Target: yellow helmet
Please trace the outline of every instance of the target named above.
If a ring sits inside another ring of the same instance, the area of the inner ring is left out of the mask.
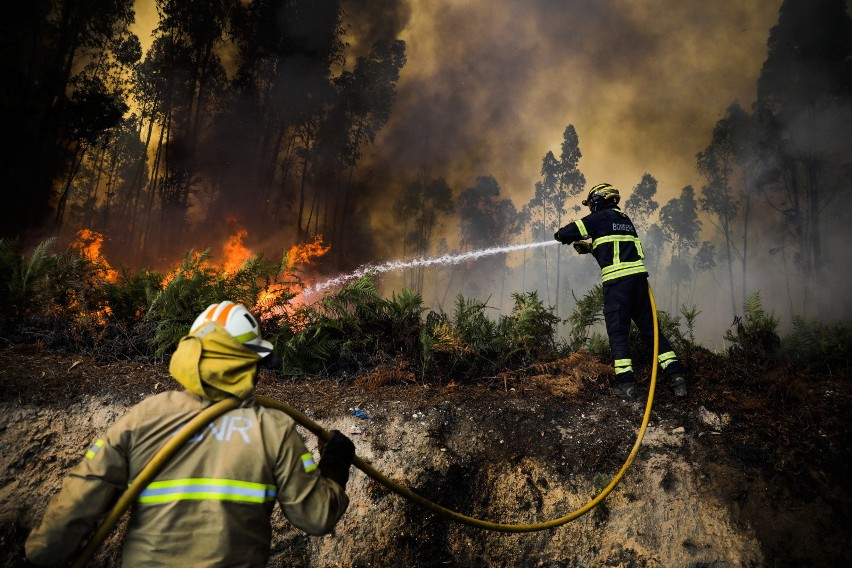
[[[609,202],[614,206],[618,204],[620,200],[619,190],[607,183],[601,183],[592,187],[588,195],[587,199],[583,200],[582,204],[589,207],[593,211],[598,210],[602,204]]]

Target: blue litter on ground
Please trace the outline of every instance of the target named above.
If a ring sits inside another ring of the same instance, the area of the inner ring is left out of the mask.
[[[364,420],[369,420],[369,416],[364,412],[356,408],[350,408],[350,412],[357,417]]]

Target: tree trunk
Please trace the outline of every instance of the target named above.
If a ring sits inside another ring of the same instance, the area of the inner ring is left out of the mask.
[[[63,190],[58,201],[55,219],[55,225],[57,230],[62,226],[67,200],[70,194],[71,186],[78,173],[86,152],[86,146],[79,143],[72,158],[72,166],[66,179]]]
[[[746,195],[744,199],[743,220],[743,248],[741,257],[742,275],[742,299],[748,298],[747,281],[748,244],[749,217],[750,215],[750,195]]]

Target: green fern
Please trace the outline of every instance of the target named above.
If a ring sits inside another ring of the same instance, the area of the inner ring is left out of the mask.
[[[513,293],[514,306],[511,315],[500,319],[508,324],[508,338],[514,346],[529,355],[543,355],[554,348],[555,327],[560,320],[553,312],[553,308],[546,309],[536,290],[525,294]]]
[[[597,332],[593,332],[589,338],[587,348],[590,353],[603,358],[610,356],[610,351],[608,337],[604,334]]]
[[[589,336],[589,331],[591,327],[603,321],[603,290],[602,285],[598,284],[589,291],[583,298],[578,301],[575,295],[576,307],[573,313],[569,316],[567,320],[571,328],[569,334],[570,341],[572,349],[577,349],[586,346]]]
[[[26,312],[31,305],[38,304],[37,294],[40,279],[55,279],[51,274],[51,267],[56,265],[56,256],[49,253],[56,243],[56,238],[50,238],[41,242],[27,258],[21,254],[19,240],[5,239],[0,240],[0,274],[2,291],[0,296],[3,300],[2,313],[13,317],[18,316]]]
[[[155,333],[150,342],[157,356],[162,356],[175,347],[182,336],[186,334],[195,318],[208,306],[226,298],[225,287],[221,272],[205,265],[210,253],[209,249],[199,253],[191,250],[184,257],[176,273],[161,290],[154,292],[145,318],[156,323]]]
[[[724,338],[733,344],[730,349],[732,354],[743,354],[758,360],[765,360],[774,356],[779,348],[781,342],[777,332],[778,326],[778,321],[773,314],[767,313],[763,308],[759,290],[748,296],[744,304],[744,314],[742,318],[737,320],[735,324],[736,334],[727,329]]]
[[[390,327],[386,312],[386,302],[379,297],[373,276],[368,275],[354,281],[337,291],[324,297],[316,305],[300,307],[290,318],[284,318],[276,345],[280,348],[286,374],[327,374],[346,370],[354,366],[353,371],[361,364],[369,364],[376,347],[386,341],[388,334],[384,331]]]
[[[34,250],[26,264],[20,279],[20,293],[21,297],[25,297],[28,285],[33,278],[38,275],[43,274],[46,266],[50,260],[50,256],[49,252],[56,243],[56,238],[53,237],[41,242]]]
[[[410,289],[403,289],[398,295],[394,292],[391,299],[386,302],[385,306],[390,317],[395,321],[400,323],[418,320],[425,309],[423,305],[423,300],[421,295]]]
[[[339,337],[340,327],[332,320],[322,320],[300,331],[278,338],[277,347],[283,362],[282,370],[286,375],[301,376],[321,373],[327,370],[339,352],[341,345],[341,341]]]
[[[790,334],[783,339],[781,350],[793,361],[804,368],[814,370],[826,370],[847,369],[852,359],[852,329],[841,323],[823,324],[818,321],[809,321],[802,316],[796,315],[793,319],[793,328]]]
[[[702,313],[694,304],[690,309],[685,305],[681,305],[680,313],[686,321],[687,333],[686,337],[690,345],[695,345],[695,332],[697,317]]]
[[[489,352],[495,329],[495,323],[487,318],[485,313],[486,303],[475,299],[467,299],[460,293],[456,299],[453,324],[461,340],[469,345],[478,352]]]

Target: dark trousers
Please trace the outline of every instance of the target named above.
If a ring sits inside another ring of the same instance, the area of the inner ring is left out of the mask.
[[[604,317],[612,355],[618,371],[619,361],[631,360],[628,341],[631,321],[635,322],[642,338],[647,344],[653,346],[654,335],[653,322],[647,277],[643,274],[624,278],[603,285],[604,303]],[[660,332],[658,354],[662,360],[664,355],[669,354],[664,363],[666,376],[682,372],[682,365],[674,356],[670,341]],[[629,371],[616,374],[616,382],[633,381],[632,366]],[[622,366],[622,370],[628,367]]]

